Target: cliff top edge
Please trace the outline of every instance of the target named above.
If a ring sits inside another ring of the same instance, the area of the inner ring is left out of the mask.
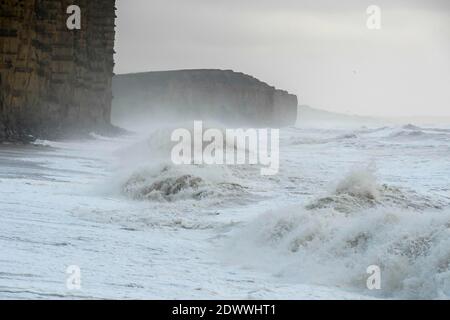
[[[208,69],[188,69],[170,70],[148,71],[141,72],[127,73],[117,74],[113,76],[116,78],[135,78],[154,77],[158,76],[165,77],[177,75],[196,76],[200,75],[215,76],[219,75],[224,76],[238,77],[257,84],[269,87],[275,90],[288,95],[297,96],[294,94],[292,94],[285,90],[279,89],[274,86],[272,86],[265,82],[258,79],[251,75],[229,69]]]

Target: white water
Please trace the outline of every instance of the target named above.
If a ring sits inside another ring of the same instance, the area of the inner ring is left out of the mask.
[[[171,128],[161,128],[145,135],[110,139],[99,137],[91,141],[62,143],[41,142],[31,147],[0,145],[0,298],[263,298],[284,299],[450,298],[450,128],[443,126],[437,128],[395,127],[328,130],[293,128],[282,129],[280,174],[274,177],[260,176],[258,166],[175,166],[169,161]],[[366,267],[378,264],[382,270],[382,290],[372,292],[366,288]],[[82,273],[82,289],[74,292],[66,288],[66,268],[70,265],[79,265]]]

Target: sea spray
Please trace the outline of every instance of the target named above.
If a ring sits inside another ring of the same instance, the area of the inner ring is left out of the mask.
[[[317,205],[317,200],[305,207],[299,205],[267,212],[249,223],[234,235],[227,248],[226,261],[266,270],[289,282],[294,281],[301,283],[335,286],[381,297],[399,298],[450,298],[450,211],[449,207],[439,210],[428,207],[406,209],[401,201],[399,206],[392,202],[383,203],[383,187],[377,184],[373,171],[355,170],[338,183],[334,195],[329,196],[327,205]],[[378,265],[382,272],[382,289],[375,292],[366,290],[367,266]],[[339,210],[334,201],[342,201],[340,197],[353,198],[354,202],[346,202],[347,210]]]

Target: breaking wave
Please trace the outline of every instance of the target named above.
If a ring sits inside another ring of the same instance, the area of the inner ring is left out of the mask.
[[[222,204],[231,199],[236,203],[245,202],[245,198],[249,194],[248,189],[251,182],[247,177],[251,178],[252,174],[259,171],[257,167],[243,166],[211,165],[174,165],[171,160],[171,151],[175,143],[170,140],[174,127],[164,127],[154,131],[141,141],[116,153],[118,157],[118,174],[113,183],[121,194],[133,200],[140,200],[164,202],[173,202],[185,200],[194,200],[213,199],[216,204]],[[237,148],[237,145],[228,144],[223,148]],[[251,152],[247,148],[245,152]]]
[[[376,177],[374,169],[369,169],[361,168],[353,170],[335,186],[333,192],[322,197],[317,198],[307,205],[306,209],[310,210],[323,209],[332,209],[339,212],[348,213],[363,209],[378,207],[382,206],[416,210],[435,209],[442,209],[450,205],[448,199],[427,196],[419,194],[412,190],[404,190],[394,186],[390,186],[386,184],[379,184]]]
[[[405,141],[424,140],[441,140],[450,141],[450,132],[448,129],[432,128],[423,128],[410,124],[405,126],[404,126],[399,130],[392,132],[388,137],[388,138]]]
[[[215,168],[211,168],[200,166],[182,166],[166,165],[161,168],[145,168],[134,172],[122,185],[122,193],[128,197],[135,200],[167,201],[171,202],[181,200],[200,200],[204,198],[215,198],[219,201],[239,196],[243,196],[246,192],[246,187],[240,184],[237,179],[233,177],[231,172],[227,171],[227,167]]]
[[[450,209],[446,207],[440,210],[442,203],[437,204],[427,197],[417,200],[417,194],[404,192],[399,189],[377,184],[373,171],[358,170],[351,173],[334,187],[334,193],[327,197],[314,200],[306,206],[295,206],[267,212],[244,227],[231,241],[230,247],[234,255],[228,259],[256,268],[263,266],[280,277],[306,283],[342,287],[371,295],[394,298],[450,298]],[[367,290],[366,283],[368,276],[366,269],[373,264],[379,266],[382,271],[382,290],[375,292]]]

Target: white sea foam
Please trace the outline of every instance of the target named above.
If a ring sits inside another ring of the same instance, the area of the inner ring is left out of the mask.
[[[2,250],[9,260],[0,262],[4,277],[0,295],[15,298],[67,295],[59,277],[67,264],[79,263],[87,283],[80,295],[91,298],[236,298],[289,299],[390,297],[395,298],[449,298],[450,177],[448,127],[398,127],[323,129],[288,128],[281,131],[280,175],[262,178],[258,169],[250,166],[174,166],[170,160],[172,128],[189,127],[190,123],[160,127],[147,134],[114,139],[97,138],[79,142],[40,142],[32,147],[5,146],[0,156],[0,187]],[[374,264],[381,266],[382,291],[366,290],[366,267]],[[425,136],[394,137],[397,132],[423,131]],[[218,255],[232,265],[224,265]],[[30,293],[30,278],[35,289]]]
[[[429,204],[407,210],[408,204],[418,202],[414,197],[408,199],[399,189],[389,190],[378,185],[373,171],[360,169],[352,172],[339,182],[334,189],[334,194],[314,201],[305,207],[298,205],[282,209],[271,210],[252,221],[236,234],[227,250],[227,259],[238,263],[257,268],[262,268],[283,278],[305,283],[344,287],[366,293],[366,268],[371,265],[379,265],[382,270],[382,291],[369,293],[384,297],[425,298],[450,298],[450,209],[432,210],[433,205]],[[398,196],[394,200],[389,198]]]
[[[107,181],[107,185],[113,185],[118,192],[134,200],[162,201],[199,200],[207,198],[222,204],[229,200],[243,199],[247,193],[249,182],[246,176],[256,173],[259,168],[248,166],[206,165],[174,165],[170,158],[172,148],[174,144],[170,139],[173,127],[165,127],[154,131],[141,141],[116,152],[118,158],[117,169],[117,175],[111,180]],[[224,148],[238,148],[234,146],[224,146]]]
[[[375,172],[376,168],[357,168],[350,171],[346,176],[333,186],[331,193],[318,197],[305,206],[310,210],[327,208],[342,212],[353,212],[362,209],[384,206],[394,208],[419,210],[432,209],[441,209],[450,206],[450,202],[447,197],[429,196],[417,193],[415,191],[379,183]]]
[[[187,165],[183,166],[177,166],[170,164],[160,167],[150,167],[135,171],[122,185],[122,193],[133,199],[138,200],[173,201],[191,199],[199,200],[214,197],[218,202],[222,198],[232,197],[238,195],[242,196],[246,191],[246,187],[240,184],[240,181],[232,175],[231,171],[225,166],[221,166],[211,167]]]

